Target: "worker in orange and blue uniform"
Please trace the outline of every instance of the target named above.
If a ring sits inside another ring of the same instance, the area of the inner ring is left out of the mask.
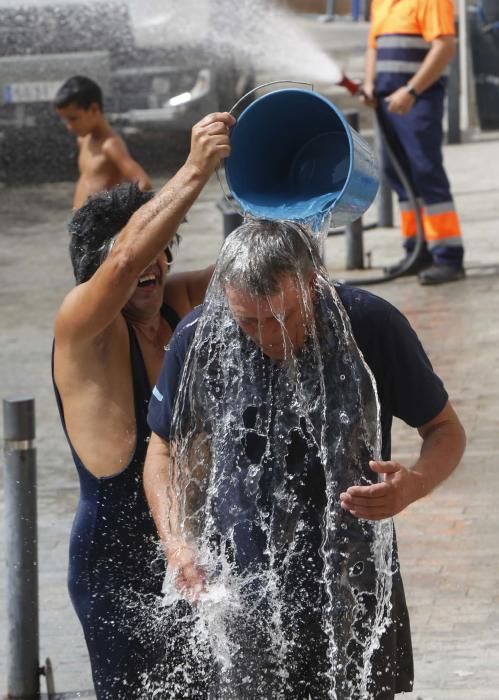
[[[463,258],[464,252],[459,222],[443,163],[442,149],[443,137],[442,121],[448,68],[455,51],[454,9],[452,0],[373,0],[371,7],[371,24],[366,59],[363,99],[364,103],[377,109],[378,117],[396,135],[406,157],[405,161],[420,204],[426,242],[419,256],[405,274],[419,274],[420,284],[439,284],[464,278]],[[384,170],[399,199],[402,231],[406,256],[401,262],[386,271],[393,273],[403,269],[416,244],[416,215],[406,192],[386,154],[384,154]]]

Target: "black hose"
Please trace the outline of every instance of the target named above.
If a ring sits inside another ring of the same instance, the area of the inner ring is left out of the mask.
[[[420,255],[425,243],[423,222],[419,205],[417,199],[416,189],[411,177],[407,155],[397,135],[384,116],[382,109],[379,105],[376,109],[376,119],[385,149],[396,172],[402,184],[408,195],[409,200],[415,212],[416,220],[416,239],[414,248],[403,265],[398,268],[396,272],[383,274],[383,276],[345,279],[339,281],[356,286],[377,284],[393,280],[405,274],[408,269],[412,267]]]

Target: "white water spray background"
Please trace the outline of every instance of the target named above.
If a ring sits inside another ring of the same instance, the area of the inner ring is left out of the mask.
[[[335,83],[341,81],[341,71],[337,64],[318,47],[311,36],[292,18],[289,12],[264,0],[177,0],[131,0],[131,11],[138,41],[143,44],[155,44],[166,47],[205,47],[222,61],[226,58],[235,60],[236,65],[253,67],[256,72],[269,73],[284,80],[317,81]]]

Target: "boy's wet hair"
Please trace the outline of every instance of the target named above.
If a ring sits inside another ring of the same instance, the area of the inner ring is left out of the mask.
[[[69,252],[77,285],[90,279],[108,254],[111,243],[115,237],[125,226],[134,213],[155,195],[150,191],[141,191],[136,183],[123,183],[113,188],[99,193],[89,198],[85,204],[75,212],[68,226],[70,237]]]
[[[71,104],[83,109],[88,110],[93,103],[97,104],[102,111],[103,107],[103,100],[102,91],[99,85],[91,79],[85,76],[76,75],[66,80],[58,90],[54,99],[54,105],[57,109],[66,107]]]

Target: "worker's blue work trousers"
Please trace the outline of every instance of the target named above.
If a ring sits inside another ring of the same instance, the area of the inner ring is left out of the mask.
[[[382,122],[383,132],[388,132],[389,144],[412,184],[419,205],[422,209],[426,243],[432,255],[434,263],[461,267],[463,260],[463,248],[458,217],[455,211],[449,181],[444,168],[442,151],[443,137],[442,119],[445,92],[443,85],[437,84],[425,92],[418,99],[409,113],[405,115],[391,114],[388,110],[384,95],[378,95],[378,119]],[[383,148],[383,166],[390,183],[397,194],[402,208],[412,207],[408,193],[399,177],[385,148]],[[405,246],[409,253],[415,244],[415,232],[405,232]]]

